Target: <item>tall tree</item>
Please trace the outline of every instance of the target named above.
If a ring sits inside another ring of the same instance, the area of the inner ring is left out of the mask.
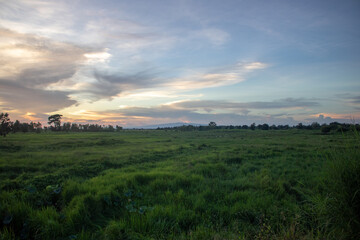
[[[48,117],[48,123],[49,125],[53,124],[55,126],[51,126],[53,130],[58,131],[60,131],[61,127],[61,119],[62,115],[58,114],[54,114],[56,115],[52,115]]]
[[[10,120],[9,115],[8,113],[1,113],[0,116],[0,136],[4,136],[5,137],[11,130],[12,124]]]

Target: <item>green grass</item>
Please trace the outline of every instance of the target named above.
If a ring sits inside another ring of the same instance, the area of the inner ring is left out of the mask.
[[[117,133],[74,133],[12,134],[0,140],[0,239],[356,239],[359,235],[359,165],[359,138],[352,133],[322,135],[319,131],[299,130],[282,131],[218,130],[200,132],[157,131],[153,130],[133,131],[128,130]]]

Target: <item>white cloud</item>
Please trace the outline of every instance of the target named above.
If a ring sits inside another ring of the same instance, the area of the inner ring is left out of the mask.
[[[238,64],[244,67],[245,69],[250,70],[262,69],[267,67],[268,65],[264,63],[258,62],[251,62],[253,63],[242,64]]]
[[[24,34],[13,31],[0,28],[0,33],[2,37],[0,40],[0,77],[5,78],[12,79],[24,77],[21,74],[27,73],[26,77],[27,81],[33,80],[38,83],[45,83],[40,79],[50,78],[59,73],[62,75],[59,71],[68,72],[75,72],[76,67],[85,60],[84,53],[91,53],[91,49],[86,48],[67,43],[57,41],[53,41],[47,38],[41,37],[31,34]],[[39,75],[39,74],[47,72],[47,77],[45,74]],[[29,74],[30,72],[34,75]]]
[[[108,52],[109,49],[104,49],[106,50],[101,52],[97,52],[85,53],[84,55],[87,59],[87,63],[90,64],[103,63],[108,62],[110,58],[112,55],[109,53]]]
[[[220,69],[216,69],[209,72],[196,72],[189,75],[182,77],[174,79],[165,84],[168,87],[177,89],[182,90],[190,90],[203,88],[216,87],[235,84],[241,82],[245,80],[245,75],[250,72],[260,69],[266,68],[268,65],[264,63],[258,62],[252,62],[248,63],[238,63],[232,66],[226,67]]]
[[[71,39],[73,40],[72,36],[76,36],[72,29],[75,17],[73,11],[69,11],[70,7],[59,1],[40,1],[29,0],[27,1],[15,0],[10,1],[4,1],[1,3],[2,7],[0,9],[0,27],[12,30],[21,33],[37,34],[46,37],[53,37],[58,40]]]

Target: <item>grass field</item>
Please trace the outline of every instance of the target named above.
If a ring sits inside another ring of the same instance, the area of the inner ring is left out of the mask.
[[[115,133],[16,133],[0,139],[0,229],[1,239],[358,239],[359,235],[360,194],[359,139],[355,133],[323,135],[318,131],[292,129],[283,131],[222,130],[185,132],[157,130],[126,130]]]

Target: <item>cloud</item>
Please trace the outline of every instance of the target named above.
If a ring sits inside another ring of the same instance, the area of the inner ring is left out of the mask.
[[[0,29],[0,33],[3,37],[0,41],[0,56],[4,56],[0,62],[0,77],[8,81],[13,81],[27,89],[35,89],[43,91],[59,91],[66,101],[69,95],[75,100],[86,99],[93,100],[112,98],[122,94],[130,94],[134,91],[145,89],[161,91],[165,90],[175,92],[234,84],[243,81],[245,74],[266,67],[266,64],[258,62],[240,63],[220,68],[201,71],[194,70],[190,73],[178,72],[184,77],[168,78],[162,77],[151,68],[145,68],[134,73],[116,72],[107,67],[107,63],[112,56],[107,49],[91,48],[57,41],[31,34],[25,34],[6,29]],[[14,95],[19,94],[14,91]],[[1,101],[4,96],[0,96]]]
[[[360,108],[360,96],[355,94],[347,93],[343,93],[341,94],[337,94],[336,97],[337,97],[336,100],[337,102],[339,98],[340,99],[346,103],[347,105],[352,106],[355,110],[359,110]]]
[[[71,77],[75,72],[80,63],[84,62],[86,58],[84,54],[92,51],[92,49],[61,42],[53,41],[49,39],[30,34],[24,34],[5,29],[0,29],[0,35],[2,35],[0,42],[0,56],[2,56],[0,62],[0,77],[10,79],[10,78],[28,85],[37,86],[59,81],[61,79]]]
[[[62,90],[67,91],[69,95],[76,96],[80,99],[95,101],[102,99],[110,99],[118,96],[122,94],[125,95],[132,95],[134,91],[150,88],[158,86],[161,82],[156,76],[152,69],[143,70],[130,74],[118,72],[111,72],[104,70],[92,69],[92,67],[79,72],[80,76],[76,76],[70,79],[66,79],[50,85],[48,89],[55,90]]]
[[[92,20],[88,21],[83,31],[86,37],[81,40],[87,42],[98,43],[98,44],[110,46],[121,51],[119,54],[138,52],[145,49],[152,50],[161,51],[170,49],[177,42],[177,37],[167,33],[170,31],[165,31],[162,29],[141,24],[130,20],[118,19],[106,17],[100,17],[96,21]]]
[[[29,88],[18,83],[13,81],[8,81],[0,78],[0,92],[1,100],[0,107],[15,110],[24,114],[25,112],[43,113],[52,112],[72,105],[76,103],[76,101],[70,99],[65,92],[57,91],[47,91],[39,89],[35,89]]]
[[[254,122],[258,124],[262,123],[275,124],[283,124],[296,125],[299,121],[294,120],[290,113],[274,114],[254,114],[249,111],[253,109],[294,109],[318,106],[317,102],[311,100],[303,99],[286,98],[278,100],[266,102],[235,102],[207,100],[181,101],[176,101],[171,103],[149,107],[135,107],[123,106],[119,109],[100,112],[91,112],[91,116],[96,117],[106,122],[119,122],[123,125],[128,127],[135,126],[140,126],[150,124],[156,124],[174,122],[189,122],[206,124],[210,121],[214,121],[218,123],[227,125],[231,124],[236,125],[250,124]]]
[[[230,113],[199,113],[189,109],[180,109],[174,108],[170,106],[159,106],[155,107],[148,108],[138,107],[134,107],[113,111],[112,113],[136,119],[136,117],[142,117],[139,119],[137,119],[136,123],[130,123],[131,126],[138,126],[144,124],[164,123],[173,122],[190,122],[206,124],[211,121],[215,121],[219,124],[223,124],[227,125],[231,124],[236,125],[250,124],[254,122],[258,123],[281,124],[295,124],[296,122],[291,118],[277,118],[272,116],[266,115],[253,115]]]
[[[345,114],[325,113],[321,113],[314,115],[310,118],[306,118],[305,120],[309,122],[317,122],[321,124],[325,124],[324,123],[328,124],[332,122],[349,123],[359,123],[360,119],[360,112],[354,112],[356,113],[349,114]]]
[[[13,0],[11,1],[2,1],[2,6],[0,10],[0,27],[9,28],[17,32],[36,34],[46,37],[56,37],[57,39],[72,36],[74,36],[74,32],[71,30],[74,22],[75,16],[74,11],[69,11],[69,7],[64,2],[60,1],[27,0]]]
[[[134,73],[118,72],[104,68],[96,69],[97,64],[94,64],[78,72],[81,74],[70,79],[65,79],[56,83],[49,85],[48,89],[55,90],[61,90],[66,91],[73,96],[81,96],[81,98],[87,98],[91,100],[108,99],[116,97],[121,95],[122,97],[129,96],[136,94],[145,96],[149,93],[160,92],[177,95],[181,92],[191,91],[195,89],[207,88],[234,84],[245,80],[246,74],[259,69],[265,68],[268,65],[258,62],[252,62],[248,63],[238,63],[233,65],[220,68],[200,71],[201,70],[189,70],[185,72],[175,73],[184,77],[170,78],[162,77],[157,68],[145,68],[142,70],[138,70]],[[105,52],[101,54],[95,52],[95,55],[106,56]]]
[[[235,84],[241,82],[245,80],[245,75],[253,71],[265,68],[269,65],[259,62],[255,62],[241,63],[241,62],[233,65],[215,69],[204,71],[196,71],[178,78],[173,79],[168,83],[166,83],[166,86],[180,90],[190,90],[202,88],[216,87]]]
[[[270,102],[251,102],[241,103],[222,101],[188,101],[176,102],[168,104],[151,107],[127,107],[125,106],[119,109],[107,111],[99,114],[100,115],[107,115],[111,120],[111,117],[130,118],[134,120],[127,122],[132,126],[139,126],[143,124],[148,124],[172,122],[177,122],[179,121],[201,123],[205,124],[211,121],[215,121],[219,124],[233,124],[237,125],[250,124],[254,122],[258,123],[279,124],[288,124],[293,125],[298,123],[288,114],[273,115],[267,114],[252,114],[246,109],[276,109],[274,108],[284,109],[302,107],[317,106],[316,102],[309,101],[302,99],[295,99],[289,98]],[[218,111],[228,110],[230,112],[220,112]]]
[[[168,91],[187,91],[197,89],[215,87],[235,84],[245,80],[245,75],[250,72],[267,67],[266,63],[254,62],[248,63],[238,63],[234,65],[205,71],[187,70],[192,72],[190,73],[178,73],[185,76],[181,77],[168,79],[155,76],[157,75],[152,69],[138,72],[138,73],[130,75],[118,74],[111,74],[96,72],[94,76],[99,81],[93,86],[99,86],[99,88],[94,87],[94,89],[100,89],[102,85],[106,91],[100,91],[106,93],[109,97],[113,96],[115,90],[117,89],[118,93],[124,91],[142,89],[150,89],[154,88],[161,89],[165,89]]]
[[[274,101],[268,102],[237,102],[221,101],[205,100],[185,101],[179,102],[172,104],[173,107],[190,109],[195,110],[201,110],[212,111],[221,109],[232,110],[236,110],[259,109],[284,109],[301,108],[317,106],[319,105],[319,103],[303,99],[285,98],[287,99],[282,99]]]
[[[24,112],[40,113],[51,112],[76,103],[76,101],[70,99],[67,93],[61,89],[50,90],[46,89],[51,85],[72,77],[87,59],[84,54],[92,52],[96,50],[87,47],[77,46],[72,44],[55,41],[42,37],[31,34],[25,34],[5,29],[0,29],[0,34],[2,37],[0,40],[0,100],[2,107],[12,108]]]
[[[153,74],[150,70],[144,70],[133,74],[111,73],[102,72],[98,71],[94,71],[94,76],[97,81],[88,84],[85,89],[81,89],[80,92],[89,93],[98,98],[110,98],[115,96],[123,92],[137,89],[141,89],[153,87],[159,84],[158,80]]]
[[[353,104],[360,104],[360,96],[357,96],[350,98],[350,102]]]

